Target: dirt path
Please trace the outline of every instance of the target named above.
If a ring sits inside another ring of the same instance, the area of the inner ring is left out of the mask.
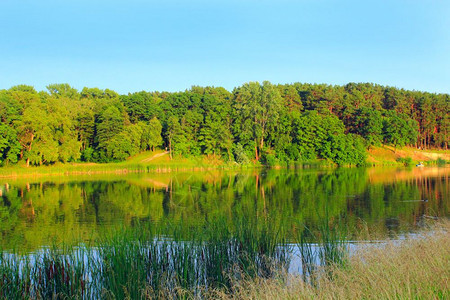
[[[167,154],[169,154],[169,152],[162,152],[164,153],[160,153],[153,155],[153,156],[140,161],[142,163],[144,163],[152,161],[152,160],[163,156]]]

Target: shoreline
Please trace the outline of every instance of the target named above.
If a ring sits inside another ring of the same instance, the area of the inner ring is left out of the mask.
[[[185,158],[181,157],[175,158],[171,160],[165,154],[157,152],[143,152],[123,162],[97,163],[87,162],[65,163],[58,163],[54,165],[46,166],[35,166],[27,167],[23,164],[12,166],[0,167],[0,178],[18,178],[52,176],[70,176],[100,174],[154,173],[193,172],[201,172],[215,170],[230,170],[268,168],[277,169],[302,168],[312,168],[316,167],[327,168],[333,168],[340,167],[329,161],[320,159],[287,163],[278,163],[274,165],[265,165],[258,163],[239,164],[235,163],[225,162],[219,159],[212,159],[205,156]],[[435,166],[439,164],[439,159],[447,165],[450,160],[450,151],[443,150],[438,152],[422,151],[411,148],[404,148],[394,150],[387,146],[382,147],[377,147],[369,150],[365,167],[400,167],[409,166],[413,167],[418,163],[423,162],[427,165],[431,166]],[[355,167],[349,165],[341,166],[342,167]]]
[[[266,168],[279,170],[284,169],[301,169],[324,168],[328,169],[339,168],[339,166],[323,163],[296,163],[292,165],[282,166],[278,165],[274,166],[256,165],[222,165],[218,166],[212,165],[204,167],[182,166],[170,167],[172,166],[161,166],[131,165],[128,167],[105,165],[97,164],[98,170],[86,169],[85,166],[81,166],[82,170],[77,170],[78,166],[67,165],[59,166],[49,166],[39,167],[21,168],[18,173],[15,167],[9,172],[2,174],[2,170],[0,167],[0,179],[12,179],[50,176],[48,177],[61,176],[103,175],[109,175],[113,174],[117,175],[132,174],[156,174],[167,173],[190,172],[195,172],[216,171],[221,170],[225,171],[242,170],[253,170]],[[340,168],[407,168],[409,167],[414,168],[414,166],[406,166],[400,162],[396,164],[369,164],[365,166],[358,167],[354,166],[341,166]],[[437,167],[437,164],[430,164],[426,167]],[[74,171],[72,167],[76,169]]]

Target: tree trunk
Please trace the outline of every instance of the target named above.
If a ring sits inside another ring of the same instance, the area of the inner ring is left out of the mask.
[[[172,149],[171,140],[169,140],[169,156],[172,161]]]

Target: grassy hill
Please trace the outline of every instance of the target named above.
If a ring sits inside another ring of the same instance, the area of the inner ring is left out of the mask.
[[[410,161],[411,164],[416,164],[420,162],[428,163],[430,164],[435,163],[438,159],[446,161],[450,161],[450,150],[419,150],[413,147],[405,147],[396,149],[391,146],[383,146],[381,147],[375,147],[371,148],[368,152],[368,156],[367,160],[368,164],[373,165],[403,165],[406,161]]]

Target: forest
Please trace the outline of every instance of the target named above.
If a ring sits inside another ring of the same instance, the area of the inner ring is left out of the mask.
[[[266,81],[246,83],[229,91],[221,87],[204,87],[194,86],[184,92],[139,92],[120,95],[112,90],[86,87],[79,91],[68,84],[49,84],[46,91],[36,91],[32,86],[20,85],[0,91],[0,166],[12,165],[22,161],[28,166],[49,165],[59,162],[106,162],[121,161],[142,151],[166,148],[171,157],[178,156],[186,157],[203,155],[241,164],[258,163],[270,165],[317,159],[323,159],[341,165],[364,165],[368,149],[373,146],[390,145],[396,148],[408,145],[423,149],[437,148],[448,149],[450,122],[449,115],[450,95],[408,90],[368,83],[350,83],[342,86],[338,85],[296,83],[292,84],[275,84]]]

